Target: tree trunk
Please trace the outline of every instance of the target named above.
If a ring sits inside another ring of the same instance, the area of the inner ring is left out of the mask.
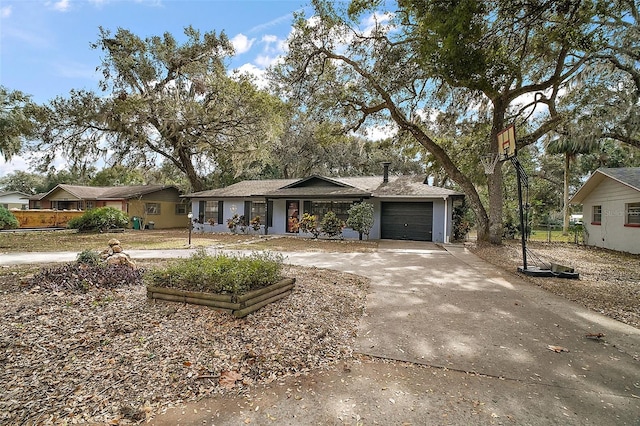
[[[489,218],[487,226],[488,230],[487,241],[493,244],[502,244],[503,223],[502,219],[503,207],[503,195],[502,184],[503,180],[502,171],[502,163],[499,162],[495,167],[494,172],[488,175],[487,179],[489,198]]]
[[[182,149],[178,149],[178,155],[180,162],[181,167],[182,167],[191,185],[193,192],[197,192],[202,191],[206,189],[203,181],[196,171],[189,154],[186,150]]]
[[[568,235],[569,221],[570,217],[569,202],[569,177],[570,169],[569,171],[570,163],[570,154],[565,152],[564,165],[564,185],[563,208],[563,235]]]
[[[495,167],[493,173],[488,175],[487,179],[489,199],[489,208],[488,241],[494,244],[501,244],[503,231],[503,203],[504,199],[503,190],[503,185],[502,162],[498,162]],[[492,128],[490,140],[491,145],[489,151],[493,155],[497,155],[501,154],[498,148],[498,133],[502,131],[505,127],[504,118],[508,102],[500,98],[494,98],[493,103],[494,110],[493,113]]]

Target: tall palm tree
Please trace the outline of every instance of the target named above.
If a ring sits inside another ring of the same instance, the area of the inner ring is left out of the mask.
[[[568,235],[568,230],[570,217],[569,204],[569,194],[570,168],[571,162],[575,160],[578,154],[586,154],[592,152],[599,147],[600,142],[594,139],[588,140],[577,140],[574,138],[561,137],[549,140],[545,144],[547,154],[564,154],[564,174],[563,185],[564,189],[563,200],[563,235]]]

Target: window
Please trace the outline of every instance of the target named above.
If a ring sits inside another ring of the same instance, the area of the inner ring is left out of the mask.
[[[630,203],[626,204],[625,208],[626,212],[626,218],[625,225],[630,226],[640,226],[640,202],[635,203]]]
[[[160,203],[145,203],[145,211],[147,215],[160,215]]]
[[[601,224],[602,214],[602,206],[598,205],[597,206],[593,206],[592,211],[592,219],[591,223],[595,225],[599,225]]]
[[[251,203],[251,207],[250,214],[248,220],[250,221],[256,217],[260,217],[262,223],[264,223],[266,218],[266,202],[258,201],[254,201],[252,202]]]
[[[6,209],[10,208],[9,207],[8,204],[2,203],[4,204],[1,204],[2,207]]]
[[[204,210],[201,210],[201,218],[199,219],[204,223],[208,223],[213,225],[221,223],[220,220],[219,213],[221,213],[220,207],[221,201],[205,201],[200,205],[204,204]],[[202,212],[204,212],[204,215],[202,215]]]
[[[351,207],[353,203],[351,202],[318,201],[312,201],[311,206],[310,213],[317,216],[318,221],[322,221],[322,219],[327,212],[332,211],[335,213],[338,218],[344,221],[348,220],[348,211]]]
[[[186,215],[187,213],[187,204],[183,203],[176,203],[175,208],[175,214],[178,215]]]

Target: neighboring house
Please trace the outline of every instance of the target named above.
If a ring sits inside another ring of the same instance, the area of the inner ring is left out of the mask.
[[[132,220],[132,224],[140,224],[140,227],[168,228],[183,227],[188,227],[189,223],[187,218],[188,206],[180,197],[179,191],[175,186],[149,185],[102,187],[95,187],[60,184],[47,193],[34,195],[29,200],[31,209],[49,209],[57,211],[68,211],[72,210],[85,211],[93,208],[106,207],[112,207],[127,213],[130,218],[139,218],[136,222]]]
[[[312,176],[303,179],[247,180],[222,188],[183,195],[191,200],[196,229],[213,232],[229,232],[226,221],[236,214],[244,216],[247,223],[258,215],[263,225],[261,233],[298,235],[297,221],[306,213],[317,215],[320,223],[325,212],[332,211],[345,222],[348,217],[347,211],[354,203],[367,202],[373,205],[375,222],[370,234],[371,239],[397,239],[442,242],[449,242],[452,230],[451,222],[454,203],[462,201],[464,197],[461,193],[425,184],[424,178],[417,176],[388,177],[388,169],[383,176],[339,178]],[[343,236],[350,239],[358,239],[358,233],[350,229],[344,229]]]
[[[27,194],[17,191],[0,192],[0,206],[10,210],[15,209],[24,210],[28,208],[29,206],[28,200],[30,196]]]
[[[583,223],[585,230],[585,244],[636,254],[640,253],[640,168],[601,168],[595,171],[570,200],[570,204],[583,204]]]

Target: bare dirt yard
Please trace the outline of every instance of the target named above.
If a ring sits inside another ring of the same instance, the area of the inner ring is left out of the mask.
[[[536,278],[518,274],[528,281],[550,292],[581,304],[588,308],[634,327],[640,328],[640,256],[568,243],[552,243],[530,242],[526,245],[532,250],[527,263],[535,265],[538,260],[557,263],[575,268],[580,277],[578,280],[557,278]],[[507,241],[501,246],[468,244],[469,248],[477,255],[501,269],[516,274],[517,267],[522,265],[522,257],[521,244],[516,241]]]

